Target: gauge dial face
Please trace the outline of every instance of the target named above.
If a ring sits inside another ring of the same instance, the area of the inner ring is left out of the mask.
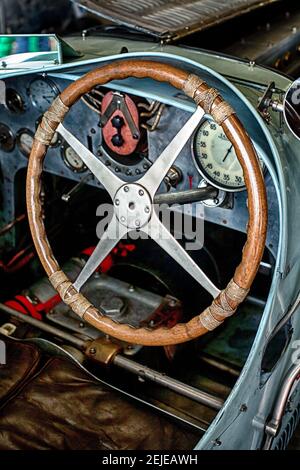
[[[245,183],[242,168],[237,157],[233,146],[226,136],[222,128],[212,121],[205,121],[197,130],[194,137],[193,148],[193,154],[199,171],[205,180],[217,187],[229,191],[240,191],[245,189]]]
[[[18,131],[17,138],[17,143],[18,147],[22,154],[28,158],[31,152],[32,147],[34,139],[34,133],[27,129],[21,129]]]
[[[47,79],[41,78],[37,78],[32,81],[29,85],[28,90],[28,94],[33,105],[36,108],[43,113],[48,110],[53,101],[59,93],[58,89],[54,83]]]
[[[63,159],[65,163],[72,171],[77,172],[82,172],[86,170],[86,168],[82,160],[76,152],[69,146],[63,148]]]

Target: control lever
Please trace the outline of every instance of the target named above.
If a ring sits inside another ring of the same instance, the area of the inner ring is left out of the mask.
[[[125,123],[123,118],[119,115],[117,115],[113,117],[111,121],[112,126],[117,130],[117,132],[111,139],[112,144],[117,147],[121,147],[123,145],[124,141],[123,136],[122,138],[121,130]]]
[[[136,126],[126,103],[125,97],[120,93],[115,92],[111,102],[105,111],[102,115],[100,121],[102,127],[105,126],[112,115],[116,110],[120,110],[124,116],[126,121],[128,125],[133,138],[137,140],[140,138],[140,134],[139,130]],[[117,126],[112,125],[115,127]]]
[[[83,185],[87,183],[87,182],[93,175],[90,173],[89,173],[78,183],[69,191],[61,196],[61,200],[67,203],[69,203],[72,197],[78,193]]]

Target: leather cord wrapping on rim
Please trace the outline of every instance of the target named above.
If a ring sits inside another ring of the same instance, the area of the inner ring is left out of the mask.
[[[167,345],[181,343],[198,337],[219,326],[227,317],[232,315],[246,296],[257,272],[264,250],[267,226],[267,205],[265,187],[261,170],[254,148],[246,132],[231,107],[224,101],[216,90],[210,88],[198,77],[169,65],[151,61],[123,60],[92,71],[67,87],[45,115],[35,139],[29,161],[27,179],[27,207],[30,226],[37,253],[53,285],[73,311],[104,333],[130,343],[146,345]],[[225,134],[233,144],[238,158],[242,166],[248,194],[248,202],[249,220],[247,232],[247,240],[243,250],[241,262],[235,271],[234,276],[228,285],[205,311],[197,315],[185,324],[178,324],[170,329],[162,327],[156,329],[134,328],[128,325],[117,323],[105,316],[87,301],[84,296],[76,291],[70,281],[62,272],[49,244],[45,230],[40,199],[41,177],[44,158],[49,144],[57,127],[70,107],[83,95],[98,85],[102,85],[112,80],[120,80],[128,77],[149,78],[168,83],[183,91],[205,109],[223,128]]]

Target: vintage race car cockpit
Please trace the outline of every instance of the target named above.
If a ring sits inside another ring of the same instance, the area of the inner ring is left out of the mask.
[[[52,44],[52,51],[4,57],[0,68],[1,262],[0,344],[5,344],[5,359],[0,367],[0,449],[285,449],[298,422],[300,397],[295,382],[299,374],[294,360],[300,325],[297,316],[299,297],[298,199],[299,191],[299,141],[284,120],[284,99],[298,70],[296,30],[289,43],[291,58],[284,61],[286,42],[281,30],[266,57],[246,37],[243,55],[236,35],[207,51],[212,31],[224,32],[248,16],[276,14],[281,19],[282,2],[240,1],[230,9],[227,2],[221,2],[217,13],[208,2],[192,2],[185,23],[177,21],[185,13],[163,10],[164,1],[145,6],[126,2],[81,1],[74,2],[119,26],[106,25],[63,38],[42,36]],[[284,17],[288,23],[300,12],[292,11]],[[161,16],[151,11],[161,5]]]

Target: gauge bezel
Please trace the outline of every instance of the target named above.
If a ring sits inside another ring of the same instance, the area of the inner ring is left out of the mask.
[[[198,172],[205,181],[220,190],[232,193],[246,191],[246,184],[240,187],[236,187],[223,185],[216,181],[209,175],[205,171],[202,166],[198,161],[200,159],[196,155],[196,151],[195,147],[196,143],[196,137],[198,132],[205,122],[214,123],[218,126],[213,119],[209,117],[204,117],[201,121],[196,129],[192,135],[191,146],[191,151],[194,164]],[[262,170],[264,173],[265,167],[265,163]]]
[[[15,89],[16,88],[8,87],[6,90],[5,102],[5,106],[8,111],[15,115],[19,115],[23,114],[26,110],[26,106],[25,101],[23,97],[20,93],[20,92]],[[8,100],[7,100],[9,93],[14,93],[18,100],[20,105],[18,108],[14,109],[7,104]]]
[[[83,168],[79,170],[73,167],[68,161],[66,156],[66,152],[67,148],[72,148],[69,144],[65,143],[61,146],[61,155],[63,162],[68,169],[70,170],[74,173],[80,174],[85,172],[86,171],[88,170],[83,161]],[[79,158],[81,157],[78,154]]]
[[[27,87],[27,94],[33,107],[41,113],[44,113],[50,106],[50,105],[46,108],[43,110],[40,109],[36,101],[32,98],[30,90],[33,83],[37,81],[43,81],[47,83],[55,93],[56,97],[59,95],[60,91],[57,85],[51,80],[47,77],[42,76],[38,76],[38,77],[33,78],[29,83]]]
[[[29,135],[34,139],[34,132],[27,128],[21,128],[17,131],[16,138],[16,142],[18,150],[22,153],[22,155],[26,157],[28,159],[30,155],[30,153],[28,154],[23,151],[21,147],[21,143],[20,141],[21,135],[25,133]]]
[[[13,152],[14,148],[15,148],[16,140],[15,136],[11,128],[6,124],[2,122],[0,122],[0,128],[1,126],[6,129],[5,130],[9,136],[11,140],[11,145],[9,148],[5,148],[6,143],[5,145],[4,143],[4,147],[1,148],[2,151],[6,153],[10,153]],[[2,143],[0,146],[1,147]]]

